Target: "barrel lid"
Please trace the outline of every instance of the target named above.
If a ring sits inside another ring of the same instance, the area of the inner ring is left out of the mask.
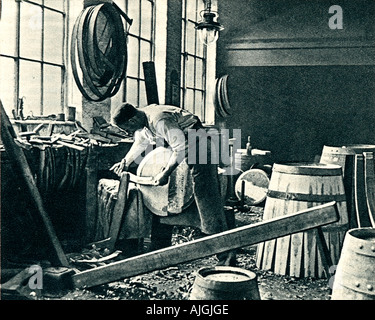
[[[338,165],[331,164],[296,162],[295,163],[291,162],[291,163],[278,164],[274,164],[273,168],[273,172],[274,172],[303,175],[318,176],[333,176],[342,175],[342,167]]]
[[[245,204],[250,205],[254,205],[258,204],[262,202],[266,199],[269,183],[269,178],[267,174],[263,170],[259,169],[251,169],[242,173],[237,180],[235,184],[235,193],[238,199],[242,200],[242,183],[245,183],[244,190],[244,200]]]

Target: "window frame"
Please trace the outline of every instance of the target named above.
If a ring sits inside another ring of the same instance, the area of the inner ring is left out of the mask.
[[[16,106],[20,97],[21,70],[20,66],[23,61],[34,63],[40,67],[39,76],[40,74],[40,80],[39,84],[40,88],[40,96],[39,115],[44,115],[45,108],[44,103],[46,87],[44,82],[45,78],[45,67],[48,66],[59,68],[61,72],[61,80],[60,84],[61,88],[60,97],[59,110],[54,110],[58,113],[63,112],[67,104],[67,90],[66,86],[67,80],[67,67],[66,58],[68,55],[67,34],[68,26],[68,16],[69,6],[67,0],[62,0],[62,10],[61,10],[45,5],[45,0],[40,0],[40,3],[29,0],[15,0],[16,4],[16,20],[15,24],[16,30],[15,48],[14,55],[7,53],[0,53],[0,57],[12,59],[14,63],[14,69],[15,83],[13,101],[14,106]],[[21,55],[21,6],[25,3],[40,8],[42,13],[41,30],[41,46],[40,59],[27,57]],[[58,63],[45,60],[45,10],[51,11],[59,14],[62,18],[62,41],[61,45],[62,49],[61,54],[61,63]]]
[[[137,71],[137,75],[131,75],[127,74],[126,76],[123,95],[126,101],[128,101],[128,86],[128,80],[132,81],[136,81],[137,94],[136,101],[130,101],[128,102],[132,103],[137,106],[142,106],[146,103],[142,103],[142,101],[146,101],[146,91],[141,89],[145,87],[145,80],[143,72],[143,65],[141,48],[143,43],[149,44],[150,48],[150,59],[146,61],[155,61],[155,34],[156,12],[156,5],[155,0],[136,0],[134,1],[138,1],[139,9],[139,19],[137,28],[138,32],[136,33],[132,32],[132,27],[129,28],[127,37],[130,39],[135,39],[137,42],[138,62]],[[151,28],[150,39],[143,37],[141,33],[142,27],[142,16],[144,16],[142,8],[142,2],[147,1],[151,4]],[[126,12],[129,12],[129,0],[125,0],[125,4]],[[142,99],[141,94],[145,94]]]
[[[201,43],[197,30],[194,30],[194,53],[188,52],[187,44],[188,34],[187,27],[189,23],[197,24],[199,19],[199,15],[204,6],[204,0],[182,0],[182,31],[181,62],[181,107],[195,113],[197,112],[196,101],[196,95],[198,91],[202,96],[202,101],[203,105],[198,115],[203,123],[206,121],[207,111],[207,65],[208,62],[207,57],[207,47]],[[194,80],[194,86],[187,86],[187,79],[188,75],[187,70],[187,63],[188,59],[194,59],[194,70],[193,74]],[[195,20],[189,19],[187,15],[187,1],[195,1]],[[201,61],[203,66],[202,71],[202,88],[197,88],[197,61]],[[187,100],[186,96],[189,91],[193,91],[193,107],[189,109],[186,105]],[[198,46],[202,46],[202,57],[198,53]]]

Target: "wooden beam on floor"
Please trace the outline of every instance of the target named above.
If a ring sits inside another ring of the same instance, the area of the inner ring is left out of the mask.
[[[102,284],[111,282],[175,265],[202,258],[243,247],[253,245],[265,241],[329,224],[339,221],[339,213],[337,207],[336,202],[330,202],[325,204],[280,217],[257,223],[240,227],[196,240],[155,251],[116,262],[103,266],[75,274],[72,277],[73,284],[76,288],[91,287]]]

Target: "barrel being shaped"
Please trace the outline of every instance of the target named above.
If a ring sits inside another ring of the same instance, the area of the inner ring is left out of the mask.
[[[321,227],[330,253],[331,259],[334,264],[338,262],[345,233],[348,229],[348,217],[346,203],[346,198],[341,167],[337,165],[310,163],[289,163],[285,164],[274,164],[265,205],[263,219],[266,220],[303,210],[332,201],[336,201],[341,220],[336,223]],[[257,254],[257,266],[262,269],[273,271],[278,274],[300,277],[311,277],[320,278],[325,276],[323,263],[318,250],[318,238],[315,230],[306,231],[275,239],[259,244]]]

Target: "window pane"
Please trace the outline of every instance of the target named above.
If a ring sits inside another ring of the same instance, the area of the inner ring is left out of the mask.
[[[64,22],[62,14],[51,11],[52,10],[45,9],[44,14],[44,60],[55,63],[62,64],[63,60],[62,56],[63,52],[63,38]]]
[[[130,0],[132,1],[128,1],[128,15],[130,19],[133,19],[133,22],[131,26],[129,31],[130,33],[135,35],[139,35],[140,15],[140,0]]]
[[[141,41],[141,67],[140,78],[143,79],[144,79],[144,75],[142,63],[147,61],[151,61],[151,43],[145,41]]]
[[[188,22],[187,27],[186,46],[186,50],[188,53],[195,54],[195,44],[196,40],[195,35],[195,27],[193,23],[192,22]]]
[[[19,83],[20,97],[25,97],[24,106],[24,116],[27,117],[31,112],[35,115],[40,115],[41,111],[41,64],[27,61],[20,61],[20,81]]]
[[[194,74],[195,76],[194,69],[194,61],[195,59],[191,56],[189,56],[186,60],[185,72],[186,76],[186,86],[189,87],[194,87]]]
[[[187,89],[185,95],[185,102],[184,109],[185,109],[193,113],[195,112],[194,107],[194,91],[190,89]]]
[[[187,19],[189,19],[195,21],[196,19],[197,14],[196,5],[196,1],[198,0],[186,0],[186,11]]]
[[[44,65],[43,91],[43,115],[56,114],[62,112],[62,86],[61,82],[62,78],[62,72],[60,67],[51,66],[47,65]]]
[[[203,61],[199,59],[196,59],[196,68],[195,72],[196,82],[196,88],[201,89],[203,89],[204,81],[204,76]]]
[[[148,40],[151,40],[152,20],[152,3],[148,0],[142,0],[142,4],[141,19],[142,20],[141,27],[141,37],[142,37]]]
[[[44,0],[44,5],[48,7],[50,7],[60,11],[64,11],[64,0]]]
[[[204,105],[203,96],[202,92],[198,91],[195,91],[195,113],[203,122],[204,120]]]
[[[15,91],[14,89],[16,85],[15,72],[15,63],[14,59],[2,57],[0,57],[0,96],[2,103],[4,107],[7,112],[8,116],[12,118],[11,110],[16,108],[14,105],[15,101]]]
[[[139,106],[142,107],[147,105],[147,98],[145,85],[145,81],[140,81],[140,85],[139,102]]]
[[[128,47],[127,45],[128,52],[127,76],[139,77],[138,76],[139,56],[138,41],[139,40],[131,36],[129,36],[128,39]]]
[[[15,1],[8,1],[4,3],[4,0],[1,5],[2,7],[2,12],[0,22],[0,52],[4,54],[12,55],[16,54],[16,20],[17,22],[16,13],[17,6]]]
[[[42,39],[42,9],[38,6],[29,4],[25,2],[21,2],[21,7],[20,35],[20,56],[35,59],[41,59]]]
[[[138,85],[137,80],[128,78],[127,80],[126,95],[126,101],[136,106],[138,105]]]
[[[182,39],[181,48],[182,52],[185,52],[186,50],[185,45],[185,41],[184,37],[185,33],[185,22],[186,21],[182,20]]]
[[[117,0],[113,1],[123,12],[126,12],[125,1],[126,0]]]
[[[196,31],[196,55],[199,57],[203,58],[204,56],[204,51],[206,47],[202,42],[200,38],[200,34],[199,36],[198,31]]]

